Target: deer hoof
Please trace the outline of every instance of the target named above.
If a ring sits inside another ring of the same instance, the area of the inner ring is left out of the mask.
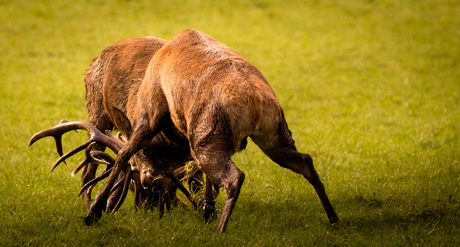
[[[95,201],[91,206],[91,207],[88,213],[85,217],[85,224],[89,226],[94,223],[98,221],[97,220],[101,218],[103,211],[105,211],[105,207],[103,204],[102,206],[97,202],[99,201]]]
[[[93,217],[94,219],[93,215],[86,215],[84,218],[85,224],[88,226],[92,225],[93,221],[94,223]]]
[[[89,213],[85,216],[84,220],[86,225],[89,226],[96,222],[100,219],[102,215],[102,211],[98,212],[100,213]]]

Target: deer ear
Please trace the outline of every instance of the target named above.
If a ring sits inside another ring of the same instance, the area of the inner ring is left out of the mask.
[[[112,111],[114,122],[115,120],[115,125],[122,134],[124,136],[129,140],[133,131],[132,126],[129,120],[125,114],[122,111],[115,107],[112,107]]]

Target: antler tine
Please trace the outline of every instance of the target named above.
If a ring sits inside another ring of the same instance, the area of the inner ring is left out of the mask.
[[[94,185],[100,181],[108,177],[109,176],[113,169],[113,167],[110,167],[102,172],[95,178],[91,180],[84,185],[82,187],[78,195],[79,196],[87,189]]]
[[[127,171],[123,171],[123,175],[122,173],[123,179],[115,183],[112,188],[110,192],[111,193],[112,193],[116,190],[123,184],[124,184],[125,172]]]
[[[55,162],[50,171],[51,172],[62,162],[66,160],[68,158],[79,152],[84,149],[88,147],[92,142],[91,140],[86,142],[85,143],[80,145],[76,148],[75,148],[67,153],[63,155]]]
[[[65,132],[69,131],[67,130],[61,134],[60,132],[53,134],[55,135],[52,134],[53,130],[53,128],[49,128],[51,129],[44,130],[37,133],[33,136],[32,137],[29,142],[29,146],[30,146],[38,140],[44,138],[42,137],[51,136],[54,138],[56,146],[57,153],[61,156],[63,155],[62,140],[62,136]],[[68,121],[63,119],[63,120],[60,121],[58,125],[59,125],[63,123],[67,123]]]
[[[121,133],[118,133],[116,137],[111,130],[106,130],[105,132],[106,136],[107,136],[116,142],[121,146],[122,146],[126,145],[126,141],[122,138]]]
[[[92,150],[92,147],[97,143],[93,142],[88,147],[86,151],[86,156],[91,163],[96,164],[101,164],[112,165],[112,167],[115,163],[115,159],[105,152],[100,150]]]
[[[51,136],[55,139],[57,148],[57,150],[60,156],[62,156],[62,144],[61,139],[63,134],[71,130],[75,130],[75,128],[68,129],[71,127],[66,125],[67,128],[61,128],[63,127],[58,128],[58,126],[63,126],[63,124],[68,123],[70,123],[66,120],[61,120],[58,125],[55,126],[51,128],[43,130],[33,135],[29,142],[29,146],[30,146],[37,141],[45,137]]]
[[[55,139],[57,150],[61,157],[56,161],[51,170],[51,171],[55,169],[60,163],[64,161],[71,156],[84,149],[94,142],[103,144],[112,150],[116,153],[120,151],[123,146],[118,142],[111,138],[105,135],[96,128],[90,124],[85,122],[69,122],[63,119],[59,124],[53,127],[39,132],[34,135],[29,142],[29,146],[41,139],[45,137],[51,136]],[[62,136],[69,131],[80,129],[88,131],[90,135],[90,139],[88,141],[74,149],[63,155],[62,154]]]
[[[74,170],[70,175],[75,176],[81,169],[89,164],[104,164],[109,166],[113,166],[115,163],[115,159],[108,154],[103,151],[99,150],[92,150],[92,148],[96,143],[92,142],[86,149],[85,154],[85,158]]]
[[[120,207],[125,199],[129,189],[129,185],[131,180],[132,174],[133,172],[130,166],[126,166],[125,171],[125,175],[124,179],[123,190],[118,202],[117,203],[115,207],[113,208],[112,213],[112,214],[116,212]]]

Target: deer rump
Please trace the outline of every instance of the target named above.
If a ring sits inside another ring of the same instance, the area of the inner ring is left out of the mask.
[[[280,105],[274,93],[261,73],[248,61],[235,51],[207,35],[196,30],[185,30],[176,35],[155,53],[148,67],[143,81],[140,86],[137,98],[129,98],[127,104],[128,111],[126,116],[119,116],[116,125],[121,131],[130,133],[127,145],[120,151],[113,171],[88,212],[87,222],[100,215],[117,175],[126,167],[129,159],[146,145],[154,138],[162,133],[171,139],[188,139],[191,155],[199,167],[211,181],[226,190],[226,199],[217,230],[218,234],[224,231],[239,194],[244,178],[244,173],[236,167],[231,158],[234,153],[244,148],[248,136],[274,161],[281,166],[303,175],[314,187],[332,224],[338,222],[338,218],[327,196],[309,155],[297,152]],[[148,150],[156,150],[154,145]]]

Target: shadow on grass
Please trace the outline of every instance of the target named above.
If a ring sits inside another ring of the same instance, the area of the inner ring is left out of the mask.
[[[460,209],[459,205],[455,200],[438,202],[432,205],[422,205],[418,206],[406,204],[400,201],[380,199],[364,200],[359,195],[350,201],[350,197],[345,201],[336,202],[336,209],[341,222],[339,225],[335,226],[330,225],[325,212],[320,203],[313,201],[317,198],[311,198],[310,201],[293,200],[266,202],[249,199],[239,201],[229,222],[229,226],[238,228],[237,224],[247,224],[253,227],[279,234],[285,231],[302,231],[319,228],[349,232],[368,232],[373,230],[384,231],[389,231],[397,229],[401,230],[405,230],[413,228],[431,230],[434,226],[441,227],[458,228],[460,225]],[[341,209],[340,205],[345,206]]]

